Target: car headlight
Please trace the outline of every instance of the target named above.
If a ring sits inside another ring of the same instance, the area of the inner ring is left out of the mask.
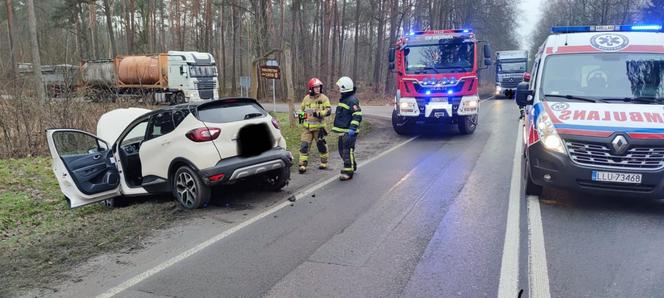
[[[499,93],[502,91],[502,87],[500,86],[496,86],[496,92]]]
[[[562,140],[558,134],[550,118],[547,114],[542,114],[537,118],[536,128],[539,136],[545,149],[556,152],[561,153],[565,153],[564,145]]]

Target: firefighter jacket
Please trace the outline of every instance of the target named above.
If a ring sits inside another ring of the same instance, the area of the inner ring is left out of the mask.
[[[331,115],[331,105],[328,97],[322,93],[317,96],[313,96],[309,95],[305,96],[300,107],[301,112],[305,114],[304,116],[304,120],[302,124],[305,128],[310,129],[318,129],[324,127],[324,118]],[[318,117],[314,116],[314,113],[316,113]]]
[[[352,94],[347,95],[343,95],[336,109],[334,123],[332,130],[334,132],[341,133],[345,133],[352,129],[359,133],[359,127],[362,120],[362,113],[361,109],[359,105],[359,100]]]

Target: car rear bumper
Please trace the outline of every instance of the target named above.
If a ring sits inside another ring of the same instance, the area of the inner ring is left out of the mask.
[[[664,198],[664,170],[647,171],[643,170],[631,170],[583,166],[577,164],[571,161],[568,155],[552,152],[545,150],[542,144],[539,142],[527,148],[531,177],[534,183],[541,186],[552,187],[603,195],[612,196],[621,196],[660,199]],[[592,180],[593,171],[601,171],[621,173],[633,173],[642,174],[642,183],[638,184],[634,184],[607,182],[600,182]],[[545,179],[545,175],[549,175],[550,179]]]
[[[280,147],[276,147],[257,156],[249,157],[241,157],[237,156],[219,161],[214,167],[199,170],[199,173],[207,185],[215,185],[233,182],[238,180],[285,167],[290,168],[292,165],[292,156],[290,152]],[[213,177],[223,175],[223,178],[217,179],[213,179]]]

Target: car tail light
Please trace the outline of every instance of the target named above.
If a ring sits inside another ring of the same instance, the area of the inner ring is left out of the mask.
[[[223,174],[219,174],[215,175],[208,177],[209,181],[213,182],[217,182],[222,180],[223,179],[225,175]]]
[[[279,130],[280,128],[280,126],[278,120],[274,118],[273,117],[271,121],[272,123],[272,124],[275,128]]]
[[[199,128],[189,131],[186,135],[186,137],[191,140],[195,142],[205,142],[215,140],[220,134],[221,130],[218,128]]]

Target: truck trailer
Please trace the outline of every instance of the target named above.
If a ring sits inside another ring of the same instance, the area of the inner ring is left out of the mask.
[[[528,52],[521,50],[512,50],[508,51],[496,51],[496,70],[495,81],[496,87],[495,94],[496,98],[504,96],[508,98],[513,98],[514,96],[517,85],[523,80],[523,74],[527,71],[528,61]]]
[[[129,94],[140,95],[146,95],[149,100],[155,103],[178,103],[218,99],[218,85],[217,70],[214,58],[211,54],[191,51],[168,51],[170,52],[150,55],[119,56],[114,59],[85,61],[81,67],[81,86],[91,92],[97,99],[102,100],[108,96]]]

